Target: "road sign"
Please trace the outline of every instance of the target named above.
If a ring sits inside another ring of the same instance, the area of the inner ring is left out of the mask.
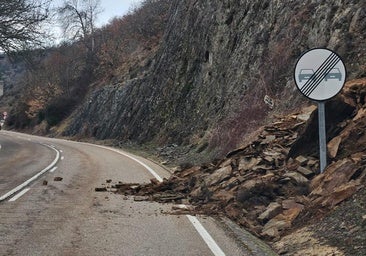
[[[297,87],[303,95],[313,100],[318,101],[318,112],[319,132],[320,172],[322,173],[325,169],[327,165],[326,131],[325,116],[325,101],[337,95],[343,88],[346,78],[346,69],[344,64],[340,57],[334,52],[325,48],[315,48],[306,52],[301,56],[296,64],[294,72],[294,79]]]
[[[316,101],[325,101],[337,95],[343,88],[346,78],[346,69],[344,64],[339,55],[331,50],[324,48],[315,48],[306,52],[301,56],[296,64],[294,72],[294,79],[297,87],[304,96]]]

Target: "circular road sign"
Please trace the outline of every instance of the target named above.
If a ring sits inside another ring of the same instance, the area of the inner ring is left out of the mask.
[[[299,59],[296,64],[294,72],[294,79],[297,87],[303,95],[312,100],[319,101],[327,100],[338,94],[343,88],[346,78],[346,69],[344,64],[339,55],[329,49],[321,48],[315,48],[304,53]]]

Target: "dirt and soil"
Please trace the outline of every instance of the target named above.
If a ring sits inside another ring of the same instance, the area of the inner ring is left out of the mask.
[[[323,174],[319,172],[317,129],[317,106],[310,106],[297,113],[282,117],[272,124],[264,127],[258,132],[258,137],[246,145],[227,154],[226,158],[202,165],[176,170],[170,178],[160,182],[154,179],[148,184],[127,184],[123,183],[109,184],[109,188],[121,194],[134,196],[135,200],[151,200],[161,202],[172,202],[189,205],[189,207],[175,207],[174,214],[186,213],[216,215],[228,217],[258,237],[266,241],[281,255],[366,255],[366,170],[366,136],[365,132],[366,120],[366,79],[358,79],[347,83],[341,95],[333,99],[326,104],[327,115],[328,155],[329,164]]]

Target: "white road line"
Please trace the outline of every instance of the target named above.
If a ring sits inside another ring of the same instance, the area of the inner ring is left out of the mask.
[[[61,160],[64,160],[64,156],[61,156]]]
[[[186,215],[187,217],[200,235],[208,246],[212,252],[215,256],[225,256],[225,254],[218,245],[212,237],[203,226],[196,217],[190,215]],[[135,161],[141,165],[149,171],[158,181],[162,182],[163,180],[154,170],[144,163],[136,158],[118,150],[111,148],[103,146],[93,144],[85,143],[81,143],[83,144],[90,145],[109,150],[125,156]],[[57,150],[52,147],[48,147],[52,148],[57,152],[57,156],[54,162],[54,164],[56,163],[58,159],[60,154]],[[44,169],[42,172],[46,172],[49,168],[52,168],[52,164],[51,164],[46,171]],[[0,197],[0,201],[4,200],[4,196]],[[38,173],[40,174],[35,175],[37,178],[42,174]],[[6,195],[10,193],[9,191]],[[12,194],[13,194],[17,192],[13,192]],[[33,176],[32,179],[34,178]],[[18,191],[21,189],[17,190]]]
[[[207,245],[215,256],[225,256],[225,254],[212,237],[199,221],[196,217],[190,215],[186,215],[186,216],[190,221],[202,238]],[[92,144],[86,143],[82,143],[85,144],[90,145],[109,150],[125,156],[135,161],[140,164],[148,170],[158,181],[162,182],[163,180],[154,170],[147,165],[141,161],[125,153],[115,149],[99,145]]]
[[[186,214],[187,217],[200,235],[208,246],[212,252],[215,256],[225,256],[225,254],[217,244],[212,237],[202,225],[195,216],[187,215]]]
[[[225,256],[225,254],[218,245],[212,237],[203,226],[196,217],[190,215],[186,215],[189,220],[203,239],[210,249],[215,256]],[[158,181],[162,182],[163,180],[154,170],[144,163],[136,158],[118,150],[111,148],[103,146],[92,144],[86,143],[76,142],[74,143],[78,143],[95,146],[101,148],[109,150],[125,156],[135,161],[141,165],[149,171]],[[53,166],[59,159],[60,155],[59,151],[53,147],[43,144],[55,150],[57,154],[55,161],[49,166],[38,174],[31,178],[32,180],[36,176],[35,180],[37,178]],[[10,196],[11,191],[1,197],[0,198],[0,202]],[[32,181],[28,181],[17,187],[17,188],[28,182],[28,184]],[[12,193],[11,195],[22,189],[23,187]]]
[[[186,215],[186,216],[195,228],[215,256],[225,256],[225,254],[218,245],[212,237],[199,221],[196,217],[190,215]],[[164,180],[154,171],[154,170],[144,163],[134,157],[131,156],[125,153],[112,148],[110,148],[98,145],[95,145],[95,146],[109,150],[113,151],[117,153],[125,156],[135,161],[140,164],[148,170],[155,178],[161,182]]]
[[[48,147],[56,151],[56,156],[53,162],[41,171],[26,181],[10,191],[0,197],[0,202],[8,198],[19,191],[23,189],[27,186],[32,182],[39,178],[40,176],[55,166],[60,157],[60,152],[53,147],[52,147],[46,144],[41,144]]]
[[[136,158],[118,150],[111,148],[103,146],[93,144],[89,144],[87,145],[92,145],[98,147],[112,151],[127,157],[135,161],[141,165],[145,168],[160,182],[164,181],[163,180],[154,170],[144,163]],[[87,144],[86,142],[85,144]]]
[[[52,168],[49,172],[52,173],[59,167],[56,166]]]
[[[31,189],[30,188],[26,188],[20,192],[9,200],[9,202],[11,202],[15,201],[25,194],[27,192]]]

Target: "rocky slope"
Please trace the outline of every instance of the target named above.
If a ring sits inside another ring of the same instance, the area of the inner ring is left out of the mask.
[[[364,43],[366,27],[366,2],[353,0],[321,1],[312,0],[302,1],[249,1],[219,0],[207,1],[185,0],[172,0],[169,14],[169,25],[157,54],[141,68],[138,76],[131,80],[122,80],[99,89],[91,93],[69,121],[64,134],[91,136],[101,139],[111,138],[123,141],[147,142],[153,141],[162,145],[172,143],[180,145],[191,145],[197,151],[205,150],[205,146],[230,148],[240,141],[247,132],[254,130],[270,113],[294,109],[301,101],[292,80],[292,71],[296,60],[303,51],[315,47],[327,47],[336,51],[345,61],[350,78],[358,78],[365,74],[366,47]],[[270,108],[262,101],[266,95],[274,100],[274,107]]]
[[[366,191],[366,138],[365,134],[366,114],[366,79],[358,79],[347,83],[342,95],[332,100],[326,107],[328,113],[335,112],[335,107],[349,113],[333,118],[328,114],[328,129],[330,140],[327,146],[330,162],[323,174],[319,174],[319,163],[315,154],[317,147],[313,142],[317,136],[313,134],[313,125],[317,118],[316,107],[307,108],[300,112],[279,118],[275,123],[263,127],[258,137],[247,145],[229,153],[226,158],[214,162],[177,171],[169,178],[162,182],[152,179],[152,183],[144,185],[117,183],[113,186],[116,192],[126,195],[134,195],[136,200],[153,200],[161,202],[183,203],[189,206],[177,213],[198,213],[227,216],[249,230],[257,236],[271,243],[278,253],[285,255],[366,255],[365,241],[366,237],[366,199],[363,195]],[[299,150],[298,142],[308,151]],[[313,140],[306,140],[311,135]]]

